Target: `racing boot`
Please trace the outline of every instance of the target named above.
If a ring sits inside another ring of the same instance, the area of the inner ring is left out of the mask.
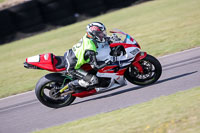
[[[98,84],[98,78],[94,75],[89,74],[89,75],[86,76],[79,80],[79,79],[72,81],[68,84],[68,88],[73,91],[76,92],[79,90],[81,90],[79,91],[83,90],[84,87],[84,90],[90,89],[90,87],[92,87],[97,84]]]
[[[98,79],[95,75],[89,74],[83,70],[81,69],[77,70],[75,70],[68,72],[75,78],[77,79],[73,81],[71,81],[68,85],[69,89],[73,90],[74,92],[79,88],[85,88],[85,89],[91,86],[93,86],[97,84],[98,84]]]

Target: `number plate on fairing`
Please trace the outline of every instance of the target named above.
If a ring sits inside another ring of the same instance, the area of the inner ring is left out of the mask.
[[[27,62],[40,62],[40,56],[38,55],[30,57],[27,58]]]
[[[140,50],[137,48],[132,51],[130,53],[134,55],[134,56],[139,53]]]

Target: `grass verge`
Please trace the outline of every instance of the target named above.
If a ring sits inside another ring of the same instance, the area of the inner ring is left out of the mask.
[[[61,55],[74,44],[78,42],[85,32],[85,28],[88,23],[96,21],[101,21],[106,25],[108,30],[115,28],[120,29],[134,36],[141,46],[143,51],[147,51],[150,55],[159,56],[176,52],[195,47],[200,46],[200,0],[155,0],[138,5],[126,8],[116,11],[84,21],[73,24],[62,28],[21,40],[0,46],[0,63],[1,61],[0,70],[0,98],[34,89],[34,87],[39,78],[49,72],[24,69],[23,64],[26,58],[34,55],[51,52],[57,55]]]
[[[199,133],[200,129],[200,87],[180,92],[167,96],[162,96],[151,101],[133,106],[123,109],[117,110],[112,112],[100,114],[95,116],[83,119],[65,124],[49,128],[39,131],[34,133],[67,133],[65,132],[74,133]]]
[[[0,0],[0,3],[2,3],[6,0]]]

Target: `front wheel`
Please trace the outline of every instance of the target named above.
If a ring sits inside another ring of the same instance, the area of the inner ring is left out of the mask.
[[[126,71],[124,76],[125,76],[126,79],[130,82],[134,84],[143,86],[145,85],[149,85],[154,83],[160,78],[162,71],[162,67],[159,61],[154,57],[150,55],[147,55],[144,59],[140,60],[139,63],[142,67],[143,69],[143,73],[140,73],[137,68],[138,67],[133,66],[133,65],[129,67]]]
[[[39,80],[36,86],[35,91],[36,96],[40,102],[46,106],[53,108],[58,108],[63,107],[69,105],[74,101],[76,97],[75,97],[70,94],[66,95],[67,96],[62,96],[56,97],[54,94],[58,92],[63,85],[69,82],[70,82],[70,80],[58,73],[51,73],[46,75]]]

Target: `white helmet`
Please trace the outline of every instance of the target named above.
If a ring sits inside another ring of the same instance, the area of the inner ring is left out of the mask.
[[[106,27],[100,22],[95,22],[88,24],[86,29],[87,33],[87,36],[92,39],[100,43],[105,42],[107,35],[106,31]]]

